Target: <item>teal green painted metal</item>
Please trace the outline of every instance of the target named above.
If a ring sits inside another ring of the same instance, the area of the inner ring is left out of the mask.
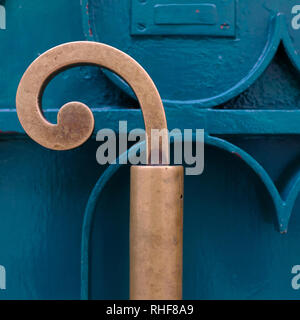
[[[299,248],[300,220],[299,137],[300,133],[299,66],[299,30],[291,29],[291,8],[297,1],[264,1],[264,10],[260,1],[237,1],[237,36],[242,28],[244,39],[208,38],[194,36],[140,37],[130,36],[130,1],[85,0],[77,1],[56,0],[50,2],[16,0],[0,2],[6,9],[6,30],[0,30],[0,165],[0,265],[6,269],[6,290],[0,290],[0,299],[33,299],[128,298],[129,275],[129,166],[102,167],[96,163],[95,154],[99,145],[95,140],[95,135],[83,146],[74,151],[58,152],[46,150],[32,141],[26,136],[17,119],[14,100],[17,84],[25,69],[33,59],[48,48],[64,42],[83,39],[103,41],[115,45],[136,57],[146,68],[160,87],[168,74],[169,83],[160,88],[167,105],[166,111],[169,128],[204,128],[206,133],[205,170],[201,177],[186,177],[185,187],[184,262],[184,299],[300,299],[300,292],[291,288],[291,267],[300,263]],[[95,117],[95,131],[105,127],[118,130],[118,120],[128,120],[128,130],[143,126],[142,115],[135,101],[111,82],[97,67],[84,67],[67,71],[55,78],[46,90],[43,105],[46,118],[55,124],[58,106],[72,100],[82,101],[91,107]],[[215,50],[221,50],[228,59],[224,66],[217,64],[209,74],[196,63],[208,64]],[[153,45],[153,51],[166,48],[159,57],[177,65],[166,74],[154,56],[147,55]],[[181,50],[174,52],[178,47],[185,50],[196,69],[192,73]],[[212,42],[216,49],[204,48]],[[234,97],[228,103],[219,105],[230,97]],[[183,100],[173,99],[178,93]],[[216,109],[207,108],[219,103]],[[200,94],[208,94],[202,100]]]
[[[23,0],[5,1],[7,24],[6,30],[0,30],[0,42],[3,46],[0,55],[1,76],[0,81],[0,108],[14,108],[14,98],[18,83],[27,66],[40,54],[51,47],[66,42],[86,39],[111,43],[135,57],[142,64],[155,80],[166,103],[168,104],[166,93],[171,96],[179,94],[183,96],[182,100],[177,98],[171,105],[175,107],[198,107],[199,94],[204,95],[209,94],[208,101],[200,106],[211,105],[211,97],[220,95],[213,91],[218,90],[227,96],[231,91],[225,88],[228,85],[234,87],[233,100],[226,103],[225,108],[260,108],[299,109],[298,76],[286,57],[282,47],[278,56],[273,59],[280,38],[284,38],[286,46],[291,46],[287,53],[292,56],[294,63],[297,63],[297,51],[293,55],[293,48],[299,48],[297,30],[289,30],[291,38],[281,36],[288,25],[284,20],[290,21],[292,17],[288,12],[295,2],[285,1],[286,9],[281,11],[287,14],[271,18],[271,7],[276,8],[277,0],[257,14],[253,14],[259,5],[251,1],[249,8],[249,19],[247,15],[247,7],[239,9],[237,25],[243,23],[240,27],[251,29],[251,37],[244,40],[214,39],[190,36],[174,37],[166,37],[162,40],[156,37],[148,39],[130,36],[129,1],[107,1],[93,0],[87,10],[88,0],[77,0],[70,3],[65,0],[52,2],[46,6],[38,0],[33,0],[26,4]],[[46,91],[43,102],[45,108],[55,108],[71,100],[79,100],[95,108],[107,106],[137,107],[137,103],[117,88],[95,67],[80,67],[63,73],[52,82]],[[176,66],[164,71],[154,56],[158,56],[167,61],[176,61]],[[139,54],[131,48],[125,47],[127,36],[143,51]],[[219,56],[220,52],[228,57],[228,61],[218,60],[215,64],[209,63],[210,56]],[[215,42],[215,53],[205,48],[206,43]],[[257,32],[261,33],[262,27],[264,38],[257,46]],[[237,54],[241,51],[249,53],[250,58]],[[163,55],[154,53],[158,43],[162,46],[157,48]],[[153,44],[153,58],[147,54]],[[186,48],[184,54],[174,48]],[[246,71],[248,60],[254,63]],[[120,35],[125,36],[121,43],[117,43]],[[170,79],[159,80],[162,76],[169,75]],[[194,53],[188,59],[182,58],[187,56],[190,52]],[[101,29],[110,31],[102,35]],[[237,46],[242,40],[244,47]],[[190,61],[190,65],[185,66],[186,60]],[[198,78],[206,75],[210,79]],[[241,70],[236,70],[236,63]],[[270,82],[270,77],[277,79]],[[162,86],[169,86],[165,91]],[[235,88],[241,87],[238,93]],[[236,95],[244,90],[241,96]],[[106,20],[109,25],[103,25]],[[188,101],[183,95],[188,95]],[[187,69],[192,72],[187,74]],[[100,21],[95,21],[99,17]],[[220,67],[219,71],[215,72]]]
[[[86,30],[87,39],[104,42],[125,51],[132,56],[144,66],[157,85],[166,106],[192,106],[206,108],[222,104],[235,97],[244,91],[258,79],[269,65],[278,49],[279,44],[283,43],[287,53],[295,67],[299,70],[299,51],[300,47],[298,31],[291,28],[291,22],[293,18],[292,9],[297,4],[297,0],[237,1],[237,8],[238,12],[236,20],[237,31],[236,37],[229,39],[208,36],[180,37],[135,37],[125,30],[130,29],[130,1],[119,1],[109,2],[100,0],[84,1],[88,9],[84,11],[84,16],[88,15],[88,24]],[[134,95],[127,85],[116,76],[110,73],[106,73],[113,82],[133,97]],[[159,1],[145,1],[144,8],[160,2]],[[174,0],[172,1],[160,1],[163,3],[184,3],[180,1]],[[188,3],[210,3],[206,1],[192,0]],[[144,10],[145,18],[149,19],[147,10]],[[139,11],[140,19],[144,16]]]
[[[247,153],[239,148],[221,139],[206,135],[204,144],[218,148],[227,152],[232,155],[236,156],[243,160],[257,175],[265,185],[271,196],[276,210],[278,227],[282,234],[287,232],[288,223],[297,198],[300,192],[300,180],[299,173],[289,181],[283,191],[284,197],[284,201],[282,198],[272,180],[268,174],[260,164],[252,157]],[[129,157],[131,153],[135,154],[138,150],[142,149],[141,144],[137,144],[124,154],[117,159],[117,164],[109,166],[108,168],[99,179],[90,195],[85,211],[82,233],[81,262],[81,298],[85,300],[89,299],[89,284],[91,280],[89,277],[90,267],[89,269],[90,253],[90,243],[92,226],[95,212],[101,194],[105,189],[106,184],[110,181],[113,176],[121,167],[123,162]],[[195,140],[195,135],[192,139]]]
[[[235,26],[236,0],[231,0],[224,1],[222,0],[214,1],[211,3],[200,1],[190,1],[192,2],[168,0],[148,1],[132,0],[131,8],[132,12],[131,17],[131,35],[193,35],[231,37],[235,36]]]
[[[206,150],[207,165],[204,176],[187,178],[186,184],[185,233],[185,298],[235,298],[238,294],[240,298],[275,298],[282,297],[297,298],[299,293],[290,288],[290,264],[297,264],[298,258],[299,202],[297,202],[289,233],[279,237],[271,218],[276,216],[273,208],[268,208],[269,200],[257,198],[257,192],[267,196],[265,188],[237,155],[232,153],[240,150],[230,145],[228,157],[222,152],[215,150]],[[2,210],[1,238],[2,248],[0,261],[8,270],[8,290],[0,293],[2,298],[9,297],[22,298],[79,298],[80,288],[80,246],[81,222],[88,197],[103,169],[96,164],[94,159],[96,144],[92,141],[78,150],[65,153],[57,153],[45,150],[21,136],[2,138],[2,159],[1,202],[6,211]],[[128,243],[128,177],[127,168],[116,173],[114,178],[110,179],[97,203],[91,243],[91,251],[90,298],[128,298]],[[239,275],[239,280],[228,278],[225,284],[215,285],[214,293],[208,284],[226,276],[229,271]],[[287,147],[297,146],[298,140],[288,136],[281,142],[282,138],[275,139],[274,145],[282,144]],[[216,267],[213,263],[221,260],[229,262],[230,257],[233,265]],[[259,149],[268,144],[268,138],[259,137]],[[227,245],[224,251],[218,251],[222,237]],[[234,144],[248,145],[251,141],[241,139]],[[249,245],[252,250],[247,260],[245,254],[249,249]],[[258,143],[254,139],[252,149],[258,148]],[[203,254],[206,256],[205,263],[199,263]],[[289,161],[296,156],[286,153]],[[259,150],[253,155],[261,157],[261,151]],[[248,272],[252,268],[256,269],[256,274]],[[244,264],[245,258],[249,265],[247,270]],[[12,165],[15,170],[7,175]],[[278,160],[278,153],[274,152],[274,158]],[[276,161],[272,160],[274,171]],[[217,275],[212,274],[217,267]],[[268,285],[263,282],[264,275]],[[212,271],[206,270],[213,266]],[[256,292],[255,285],[260,289]],[[60,173],[55,172],[60,167]],[[18,202],[14,203],[17,195]]]
[[[17,0],[1,2],[5,7],[6,11],[6,30],[0,30],[0,68],[1,72],[0,81],[0,108],[6,109],[15,108],[15,97],[18,84],[28,65],[42,53],[56,45],[71,41],[84,40],[85,38],[82,26],[82,8],[80,0],[71,1],[63,0],[57,0],[45,3],[38,0]],[[48,86],[43,99],[43,104],[45,108],[56,108],[66,102],[73,100],[77,100],[82,101],[96,108],[106,104],[118,105],[123,104],[127,106],[130,101],[124,94],[115,89],[113,85],[108,81],[99,69],[95,67],[79,67],[65,72],[59,76]]]

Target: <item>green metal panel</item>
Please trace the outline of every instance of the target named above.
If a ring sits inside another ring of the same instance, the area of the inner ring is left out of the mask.
[[[218,15],[222,22],[218,22],[219,34],[209,32],[209,26],[201,26],[202,30],[206,30],[205,35],[199,33],[198,25],[177,25],[173,26],[161,25],[153,27],[152,9],[159,4],[200,4],[205,2],[194,0],[185,1],[169,0],[125,1],[85,0],[84,18],[85,34],[87,39],[106,43],[114,46],[126,52],[135,58],[149,73],[155,82],[166,106],[175,107],[192,107],[204,108],[218,106],[225,103],[233,108],[229,100],[238,96],[252,85],[260,78],[273,59],[282,42],[296,71],[300,70],[299,63],[299,30],[293,27],[298,25],[297,13],[293,13],[298,4],[297,0],[282,0],[204,1],[209,4],[214,4],[222,9]],[[266,93],[260,93],[248,101],[250,94],[245,98],[237,98],[240,102],[236,105],[254,108],[257,104],[255,100],[264,97]],[[271,105],[277,108],[285,108],[277,95],[273,95],[264,103],[259,104],[263,109]],[[109,74],[110,79],[127,93],[133,95],[128,86],[115,75]],[[145,36],[133,36],[130,31],[133,26],[139,24]],[[229,32],[234,31],[231,37],[218,37],[224,32]],[[165,18],[172,19],[173,13],[164,11]],[[163,37],[150,33],[160,33],[159,29],[164,34],[172,33]],[[187,29],[194,35],[183,35]],[[272,85],[279,87],[282,78],[276,80],[280,82]],[[236,15],[232,7],[236,2]],[[137,10],[136,16],[131,13]],[[288,97],[285,91],[284,96]]]
[[[23,73],[32,60],[50,47],[68,41],[89,39],[113,44],[132,55],[147,69],[159,87],[165,102],[169,128],[205,128],[205,169],[203,175],[187,177],[185,183],[184,252],[184,299],[300,299],[300,292],[292,287],[293,267],[300,264],[298,244],[300,231],[299,172],[300,97],[299,92],[299,45],[300,19],[297,1],[236,1],[236,35],[232,38],[199,35],[131,36],[131,0],[53,1],[49,2],[17,0],[0,2],[5,9],[6,25],[0,31],[0,204],[0,299],[31,299],[128,298],[129,275],[129,167],[119,165],[107,167],[98,165],[95,156],[99,145],[94,136],[84,145],[74,151],[60,152],[45,150],[26,136],[17,119],[14,100],[18,83]],[[62,73],[52,81],[46,90],[43,103],[46,118],[55,124],[58,108],[66,102],[74,100],[82,101],[91,107],[95,117],[95,131],[105,127],[118,130],[118,120],[128,120],[128,130],[143,126],[142,116],[134,98],[129,96],[128,88],[117,79],[95,67],[80,67]]]

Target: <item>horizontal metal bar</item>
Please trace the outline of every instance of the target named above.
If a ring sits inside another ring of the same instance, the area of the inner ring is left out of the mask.
[[[182,129],[204,129],[208,133],[218,135],[296,135],[300,134],[300,110],[235,110],[190,109],[184,108],[180,109],[166,108],[166,114],[168,122],[168,126],[170,130],[175,128]],[[128,120],[128,131],[137,128],[143,128],[143,120],[141,111],[138,109],[127,109],[104,107],[105,108],[92,109],[95,119],[95,131],[105,128],[109,128],[118,131],[119,121]],[[0,134],[25,134],[18,120],[15,109],[0,109]],[[58,109],[48,109],[43,111],[47,119],[55,124]]]

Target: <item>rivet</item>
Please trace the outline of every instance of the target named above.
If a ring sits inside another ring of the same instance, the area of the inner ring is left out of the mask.
[[[143,23],[138,23],[137,26],[138,30],[142,32],[146,30],[146,25]]]

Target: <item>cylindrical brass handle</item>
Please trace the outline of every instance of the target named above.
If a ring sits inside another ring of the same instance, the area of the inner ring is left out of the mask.
[[[182,278],[183,214],[183,167],[179,166],[131,166],[131,193],[130,205],[131,209],[130,220],[130,298],[134,300],[177,300],[182,299]]]
[[[182,299],[182,234],[183,168],[168,166],[151,166],[151,152],[153,152],[151,143],[152,129],[161,130],[159,153],[162,163],[169,164],[169,144],[166,119],[162,102],[154,83],[144,69],[134,60],[126,54],[114,48],[103,44],[91,42],[73,42],[56,47],[48,51],[35,60],[26,71],[19,85],[16,100],[18,116],[23,127],[29,136],[34,140],[45,147],[57,150],[68,150],[81,145],[90,137],[94,128],[94,119],[91,110],[81,102],[71,102],[64,105],[59,111],[56,124],[49,123],[42,114],[41,103],[43,92],[49,81],[58,73],[72,66],[85,65],[97,65],[108,69],[114,72],[124,79],[131,87],[138,98],[144,117],[146,133],[147,166],[136,166],[131,168],[131,212],[130,261],[131,267],[130,276],[130,295],[132,299]]]

